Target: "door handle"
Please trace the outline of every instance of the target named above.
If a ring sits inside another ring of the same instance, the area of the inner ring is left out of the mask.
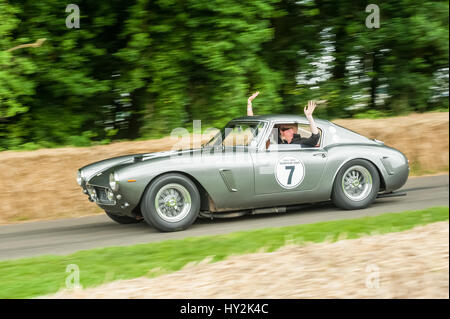
[[[322,158],[324,158],[328,155],[324,152],[319,152],[321,153],[316,153],[312,155],[315,156],[322,156]]]

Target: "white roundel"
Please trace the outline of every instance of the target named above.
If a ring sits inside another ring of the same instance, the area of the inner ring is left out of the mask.
[[[282,158],[277,162],[275,175],[278,183],[284,188],[290,189],[298,186],[303,180],[305,171],[303,163],[299,159],[292,157],[288,156]]]

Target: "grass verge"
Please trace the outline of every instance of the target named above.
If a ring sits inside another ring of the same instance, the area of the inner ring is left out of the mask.
[[[178,270],[190,262],[200,261],[209,256],[213,256],[213,262],[221,260],[231,255],[255,252],[263,248],[267,251],[274,251],[288,242],[298,244],[309,242],[335,241],[342,238],[353,239],[362,236],[407,230],[417,226],[449,219],[449,207],[435,207],[423,210],[383,214],[378,216],[301,225],[245,231],[222,235],[195,237],[122,247],[111,247],[81,251],[67,256],[45,256],[5,261],[0,262],[0,298],[27,298],[54,293],[65,286],[66,278],[71,274],[66,272],[67,265],[76,264],[80,270],[80,284],[84,287],[94,286],[115,280],[135,278],[142,276],[151,277]]]

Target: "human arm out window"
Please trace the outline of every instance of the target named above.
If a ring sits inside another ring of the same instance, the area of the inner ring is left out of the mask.
[[[312,135],[310,126],[305,124],[299,124],[298,127],[298,133],[301,137],[296,142],[307,147],[319,147],[321,142],[322,133],[320,129],[316,129],[319,131],[318,132],[317,134],[313,134]]]

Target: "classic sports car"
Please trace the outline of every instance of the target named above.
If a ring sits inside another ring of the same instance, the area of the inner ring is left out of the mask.
[[[278,132],[281,124],[295,125],[294,129],[302,138],[311,135],[306,117],[293,115],[263,115],[237,118],[231,121],[208,142],[193,149],[122,156],[104,160],[86,166],[78,170],[77,181],[89,198],[104,210],[111,219],[121,224],[136,223],[142,220],[161,231],[177,231],[187,228],[199,217],[221,217],[263,213],[286,212],[301,205],[331,200],[338,207],[344,209],[359,209],[367,207],[378,197],[406,195],[394,192],[405,184],[409,174],[409,161],[400,151],[384,145],[381,141],[370,139],[326,120],[315,120],[321,137],[315,146],[296,144],[279,144]]]

